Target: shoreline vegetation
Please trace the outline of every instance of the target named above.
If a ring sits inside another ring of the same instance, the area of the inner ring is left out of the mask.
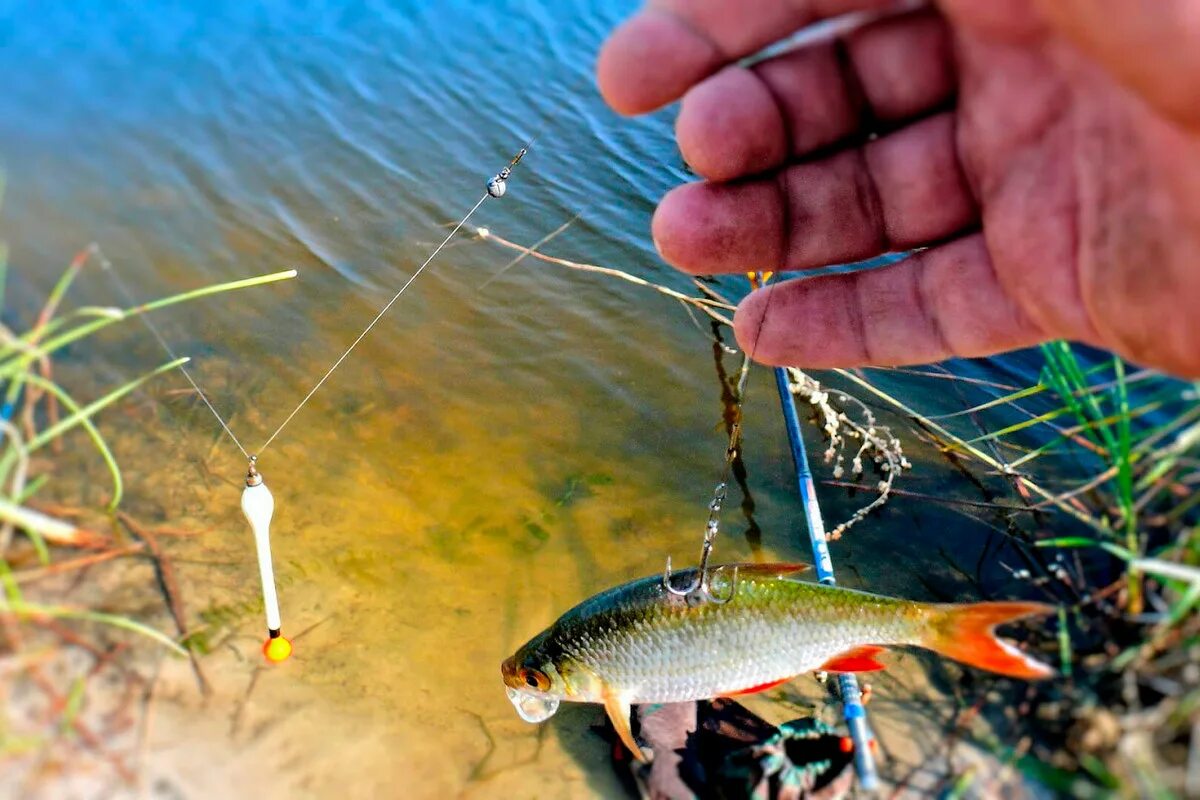
[[[1018,554],[1006,592],[1055,603],[1060,613],[1044,630],[1032,632],[1026,644],[1058,665],[1062,679],[1030,688],[1005,715],[1010,729],[988,734],[972,724],[980,705],[963,707],[956,736],[971,737],[1005,765],[1064,795],[1173,797],[1200,794],[1200,569],[1200,387],[1129,366],[1115,357],[1057,342],[1043,346],[1040,380],[1028,387],[964,377],[941,365],[916,369],[835,371],[820,377],[789,369],[791,390],[810,409],[806,417],[824,440],[824,485],[867,497],[860,511],[831,531],[831,538],[854,537],[854,527],[894,496],[943,504],[1002,533],[1008,553]],[[279,275],[222,284],[127,308],[63,305],[72,283],[98,252],[89,246],[68,266],[31,327],[24,334],[0,326],[0,377],[4,401],[0,461],[0,669],[10,687],[20,683],[39,698],[16,714],[11,690],[0,718],[0,763],[24,759],[45,765],[50,751],[63,771],[77,768],[76,755],[106,762],[118,781],[137,782],[135,762],[107,746],[107,734],[82,720],[97,675],[115,671],[124,683],[123,713],[108,716],[113,724],[138,725],[128,707],[150,693],[145,676],[125,665],[136,647],[164,648],[190,657],[202,692],[204,637],[191,628],[172,568],[170,539],[192,534],[172,527],[144,525],[120,507],[125,488],[122,472],[95,421],[149,381],[181,365],[173,360],[92,400],[80,400],[54,377],[54,353],[108,327],[172,305],[284,279]],[[86,582],[90,566],[113,560],[148,561],[177,630],[167,634],[134,617],[105,613],[103,604],[63,606],[40,598],[64,576]],[[718,343],[736,305],[715,284],[696,279],[689,294],[613,268],[556,258],[539,251],[553,236],[529,248],[477,227],[472,240],[518,254],[495,278],[523,260],[631,283],[682,304],[698,327]],[[82,433],[107,472],[108,499],[103,508],[80,508],[42,501],[38,494],[52,479],[67,436],[77,443]],[[901,475],[911,467],[899,446],[904,437],[923,438],[978,489],[978,499],[937,497],[905,488]],[[889,372],[942,382],[962,399],[959,411],[925,415],[882,387]],[[950,777],[948,797],[978,791],[996,777],[966,773]],[[201,620],[201,628],[237,625],[242,615]],[[64,677],[46,665],[65,652],[72,667]],[[877,422],[883,413],[906,422],[906,430]]]
[[[151,381],[184,365],[188,358],[175,358],[86,402],[55,379],[54,355],[108,328],[175,305],[285,280],[296,275],[290,271],[203,287],[128,307],[84,305],[67,310],[62,306],[72,285],[83,269],[112,269],[94,244],[80,251],[56,282],[31,327],[20,333],[0,323],[0,487],[0,678],[5,684],[5,708],[0,711],[0,762],[29,756],[44,765],[60,758],[73,769],[84,770],[85,754],[107,764],[120,780],[133,785],[137,775],[125,755],[111,750],[106,740],[126,732],[133,720],[123,714],[135,689],[147,689],[146,679],[134,668],[133,643],[139,639],[175,655],[190,657],[201,692],[208,689],[195,656],[182,645],[188,633],[183,601],[163,539],[194,534],[168,526],[148,527],[120,507],[125,495],[124,475],[95,419]],[[42,588],[69,579],[87,582],[90,568],[107,561],[147,558],[177,631],[170,635],[131,616],[105,612],[104,590],[89,593],[95,605],[34,601]],[[42,491],[56,479],[56,463],[62,459],[75,431],[82,431],[108,476],[107,501],[98,509],[43,500]],[[116,674],[123,702],[106,712],[116,727],[100,731],[81,717],[85,699],[98,683]],[[0,248],[0,305],[7,275],[4,251]],[[113,635],[113,630],[135,634],[136,640]]]
[[[997,527],[1025,562],[1010,573],[1030,597],[1059,604],[1058,619],[1033,645],[1052,654],[1063,680],[1033,686],[1018,710],[1021,718],[1040,708],[1037,731],[1026,727],[1017,740],[980,742],[1007,764],[1050,788],[1069,796],[1179,797],[1200,795],[1200,562],[1200,385],[1132,367],[1117,357],[1058,341],[1040,347],[1043,362],[1039,382],[1030,386],[1006,385],[957,375],[940,365],[918,369],[833,370],[828,381],[845,388],[829,388],[799,369],[788,369],[792,392],[811,407],[810,419],[826,438],[827,485],[876,495],[875,499],[830,532],[833,539],[895,495],[954,505],[962,513]],[[882,441],[871,442],[876,431],[870,405],[907,418],[911,433],[925,438],[981,489],[980,501],[951,500],[894,488],[903,457],[891,432],[881,428]],[[612,277],[648,287],[709,318],[715,338],[735,305],[702,280],[694,279],[697,295],[685,295],[619,270],[557,258],[515,243],[482,228],[475,237],[553,266]],[[883,389],[870,374],[906,373],[944,382],[962,398],[963,409],[939,416],[926,416]],[[849,480],[842,480],[844,440],[836,423],[848,423],[846,405],[862,408],[866,426],[845,426],[849,440],[861,442]],[[949,792],[954,797],[966,795],[977,778],[964,774]]]

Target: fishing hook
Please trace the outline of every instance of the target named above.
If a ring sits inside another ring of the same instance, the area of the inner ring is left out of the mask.
[[[663,577],[663,586],[670,594],[687,599],[690,606],[708,602],[718,605],[723,605],[731,601],[736,594],[738,577],[738,567],[734,565],[728,595],[719,596],[712,591],[713,587],[712,578],[725,570],[726,566],[722,565],[713,570],[709,570],[706,563],[702,565],[686,588],[677,588],[672,582],[672,566],[671,559],[668,555]]]

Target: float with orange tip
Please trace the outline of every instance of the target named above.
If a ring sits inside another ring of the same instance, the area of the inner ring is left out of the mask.
[[[282,625],[274,576],[270,544],[270,526],[274,509],[274,498],[256,467],[257,457],[251,456],[241,503],[243,512],[251,527],[255,540],[267,626],[267,637],[263,647],[264,658],[273,663],[279,663],[289,658],[292,653],[291,641],[283,636],[281,630]]]
[[[713,594],[729,600],[696,602],[669,590],[671,585],[687,585],[698,577],[694,569],[645,578],[605,591],[575,606],[501,665],[508,695],[523,720],[540,723],[554,714],[562,701],[602,703],[624,743],[639,760],[645,758],[630,732],[631,704],[684,702],[765,691],[808,671],[857,672],[883,669],[876,657],[889,646],[919,646],[974,667],[1017,678],[1041,679],[1053,676],[1055,670],[995,636],[995,626],[1054,611],[1053,606],[1032,602],[989,602],[969,604],[928,604],[792,579],[807,566],[787,564],[741,564],[709,569]]]

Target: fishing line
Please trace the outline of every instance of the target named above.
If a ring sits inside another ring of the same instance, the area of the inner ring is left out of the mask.
[[[305,406],[407,290],[489,197],[503,195],[493,195],[490,183],[489,190],[482,196],[471,209],[456,225],[424,262],[408,279],[400,289],[333,364],[258,450],[256,455],[261,455]]]
[[[241,502],[241,508],[254,536],[267,629],[267,638],[263,646],[264,658],[273,663],[282,662],[291,656],[293,649],[291,641],[282,634],[282,622],[274,576],[270,542],[270,527],[275,508],[274,498],[257,467],[259,455],[275,441],[360,344],[488,199],[504,197],[507,189],[507,181],[541,131],[539,130],[517,153],[504,168],[487,182],[486,191],[458,223],[360,333],[272,433],[256,453],[249,453],[199,384],[187,370],[180,368],[188,382],[247,461],[248,465]],[[128,288],[107,258],[93,244],[93,250],[120,293],[131,306],[137,306]],[[173,359],[177,359],[174,350],[155,325],[144,314],[142,319],[156,340]]]
[[[250,456],[226,421],[187,369],[182,365],[177,368],[219,423],[224,431],[243,455],[249,460]],[[96,256],[102,267],[112,280],[119,293],[127,304],[134,308],[138,305],[124,281],[114,268],[110,260],[106,257],[97,243],[89,245],[89,251]],[[179,357],[146,313],[138,315],[142,322],[173,361],[179,361]]]
[[[507,182],[513,171],[555,120],[550,117],[551,110],[547,108],[540,111],[532,120],[537,125],[508,165],[488,181],[485,193],[457,224],[376,316],[342,354],[257,451],[255,455],[261,455],[274,441],[320,389],[420,275],[432,262],[489,198],[500,199],[506,194]],[[584,80],[590,80],[590,75],[585,73],[565,87],[566,92],[572,90]],[[524,258],[526,252],[495,274],[484,286]],[[574,222],[581,214],[577,214],[574,218],[548,237],[548,240]]]
[[[709,515],[705,527],[697,573],[686,587],[678,588],[672,582],[672,562],[668,555],[663,578],[664,588],[672,594],[686,598],[689,603],[713,602],[721,604],[731,601],[736,590],[737,568],[733,571],[729,592],[726,596],[718,596],[712,592],[712,577],[722,571],[724,566],[710,572],[708,565],[720,525],[720,516],[727,493],[730,476],[741,445],[742,433],[743,411],[750,369],[758,348],[775,292],[769,291],[756,332],[753,347],[743,360],[736,386],[737,398],[722,470],[708,507]],[[752,288],[766,287],[772,273],[753,272],[748,275]]]

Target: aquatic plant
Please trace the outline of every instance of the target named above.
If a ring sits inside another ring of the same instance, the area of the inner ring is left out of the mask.
[[[185,634],[172,568],[155,537],[177,532],[147,529],[119,508],[126,489],[122,472],[96,420],[145,383],[181,367],[188,359],[173,359],[87,401],[55,379],[54,356],[108,328],[165,308],[219,294],[274,282],[295,275],[289,272],[208,286],[145,303],[124,306],[83,306],[66,309],[63,304],[73,283],[85,268],[112,269],[94,244],[80,251],[53,286],[42,309],[24,333],[0,323],[0,550],[0,659],[15,667],[8,680],[25,683],[43,694],[42,704],[49,704],[50,718],[39,732],[19,733],[11,722],[0,715],[0,757],[26,755],[69,735],[103,756],[102,738],[85,725],[80,714],[89,679],[111,662],[112,651],[90,643],[88,634],[63,623],[79,622],[133,632],[179,655],[186,654],[176,638],[133,618],[90,607],[32,598],[28,587],[50,578],[79,573],[97,563],[133,556],[150,558],[181,636]],[[93,531],[76,523],[84,509],[60,506],[38,499],[54,477],[55,455],[81,431],[107,472],[110,490],[104,511],[93,516],[107,517],[112,532]],[[42,673],[47,654],[76,648],[95,656],[95,665],[78,675],[65,695]],[[117,773],[128,780],[133,775],[118,755],[106,754]],[[4,247],[0,242],[0,303],[7,273]],[[31,648],[42,654],[33,659],[24,654]]]
[[[1040,347],[1044,364],[1038,384],[1003,391],[972,385],[970,389],[994,395],[961,411],[939,417],[924,416],[878,387],[867,375],[846,371],[840,375],[911,419],[952,459],[981,467],[981,477],[1000,477],[1011,485],[1017,504],[992,503],[990,513],[1026,560],[1026,567],[1010,570],[1014,580],[1025,582],[1061,603],[1057,644],[1064,683],[1040,690],[1032,702],[1061,710],[1041,718],[1043,742],[1022,753],[991,743],[1031,776],[1076,796],[1097,796],[1114,791],[1124,796],[1172,796],[1200,791],[1200,669],[1200,513],[1200,387],[1146,370],[1134,370],[1114,356],[1054,341]]]

